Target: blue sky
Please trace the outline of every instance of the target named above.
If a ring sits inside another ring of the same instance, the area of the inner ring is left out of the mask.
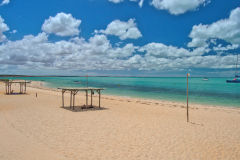
[[[62,0],[48,0],[36,1],[24,0],[20,1],[14,0],[3,0],[0,9],[0,74],[25,74],[44,75],[48,74],[69,75],[80,75],[84,74],[101,75],[112,75],[177,76],[182,76],[187,72],[191,72],[192,75],[199,76],[230,76],[234,74],[234,64],[236,61],[236,54],[240,53],[240,1],[232,0],[153,0]]]

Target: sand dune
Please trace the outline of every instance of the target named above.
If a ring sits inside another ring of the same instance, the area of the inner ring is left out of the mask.
[[[175,102],[147,100],[104,95],[102,100],[103,110],[94,110],[75,112],[67,109],[61,108],[61,96],[60,92],[35,88],[28,88],[28,95],[3,95],[4,87],[1,83],[0,90],[0,159],[20,160],[47,159],[64,159],[68,160],[85,159],[93,160],[100,159],[104,160],[113,159],[117,160],[132,159],[146,160],[153,159],[185,159],[198,160],[202,159],[217,160],[221,159],[226,160],[240,159],[240,110],[235,108],[226,108],[195,105],[191,105],[190,114],[190,123],[186,123],[186,113],[185,104]],[[85,100],[83,94],[77,95],[77,105],[82,105]],[[94,99],[94,104],[97,104],[97,99]],[[34,97],[37,91],[38,97]],[[65,100],[69,100],[68,94]]]

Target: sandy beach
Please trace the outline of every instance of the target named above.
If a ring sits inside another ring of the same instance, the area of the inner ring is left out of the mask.
[[[105,95],[102,96],[102,110],[95,110],[73,111],[61,107],[61,92],[41,88],[41,82],[36,82],[27,87],[27,95],[4,95],[4,84],[0,83],[0,160],[38,160],[47,159],[51,160],[55,159],[60,160],[94,160],[98,159],[105,160],[123,160],[127,159],[134,160],[164,159],[165,160],[240,160],[240,109],[236,108],[216,107],[190,104],[190,123],[186,123],[186,108],[184,103],[166,101],[148,100]],[[76,101],[77,105],[83,105],[85,100],[84,93],[76,95]],[[66,94],[66,105],[69,105],[69,94]],[[97,105],[97,98],[92,102]]]

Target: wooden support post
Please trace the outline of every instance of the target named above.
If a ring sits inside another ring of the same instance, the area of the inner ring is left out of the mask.
[[[11,86],[11,82],[10,85],[10,94],[12,94]]]
[[[86,90],[86,107],[88,107],[88,90]]]
[[[72,106],[72,90],[70,93],[70,110]]]
[[[64,92],[66,91],[62,90],[62,107],[64,107]]]
[[[81,104],[79,99],[79,104]],[[80,99],[80,98],[79,98]]]
[[[74,91],[73,96],[73,109],[74,111],[75,99],[75,92],[77,91]]]
[[[92,106],[92,100],[93,90],[91,90],[91,108]]]
[[[9,90],[8,94],[10,94],[11,90],[10,86],[10,82],[8,85],[8,90]]]
[[[20,87],[20,92],[19,92],[21,95],[22,91],[22,85],[23,84],[19,83]]]
[[[10,92],[10,85],[8,81],[8,88],[7,86],[8,90],[8,95]]]
[[[7,94],[9,94],[9,81],[7,84]]]
[[[7,82],[5,82],[5,87],[6,93],[7,95]]]
[[[99,109],[100,107],[100,102],[101,94],[101,90],[99,90]]]
[[[24,93],[26,93],[26,83],[25,81],[25,86]]]

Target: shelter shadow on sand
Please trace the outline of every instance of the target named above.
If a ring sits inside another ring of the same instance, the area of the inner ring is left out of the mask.
[[[109,109],[107,108],[102,107],[100,108],[96,106],[94,106],[90,107],[92,106],[87,107],[84,105],[80,106],[74,106],[74,109],[73,109],[69,106],[63,106],[65,107],[61,106],[61,108],[74,112],[78,112],[93,111],[98,111],[105,110]]]
[[[10,94],[3,94],[6,95],[11,96],[11,95],[15,96],[13,95],[29,95],[31,94],[23,93],[13,92]]]
[[[197,123],[190,121],[188,122],[191,123],[192,125],[196,125],[203,126],[205,125],[201,123]]]

